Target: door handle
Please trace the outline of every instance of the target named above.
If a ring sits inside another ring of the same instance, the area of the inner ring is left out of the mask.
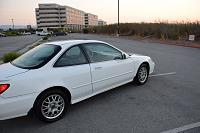
[[[95,67],[95,70],[102,69],[102,67]]]

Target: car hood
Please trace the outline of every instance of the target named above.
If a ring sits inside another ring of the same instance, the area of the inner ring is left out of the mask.
[[[19,68],[15,66],[10,63],[7,63],[5,64],[0,65],[0,82],[2,80],[6,80],[11,77],[16,75],[24,73],[30,70],[26,69]]]

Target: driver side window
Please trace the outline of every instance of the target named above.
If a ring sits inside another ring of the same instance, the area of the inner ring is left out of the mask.
[[[90,60],[92,63],[99,62],[114,60],[119,59],[123,59],[122,54],[121,52],[114,48],[110,46],[105,44],[98,43],[96,44],[85,44],[84,47],[88,56],[89,56]]]

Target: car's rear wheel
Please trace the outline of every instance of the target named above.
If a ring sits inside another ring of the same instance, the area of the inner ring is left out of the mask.
[[[139,85],[142,85],[146,83],[148,79],[149,73],[148,65],[146,64],[142,64],[139,68],[137,72],[137,74],[135,78],[134,77],[134,81]]]
[[[62,118],[66,112],[67,106],[68,108],[69,103],[68,99],[64,92],[63,92],[59,90],[51,90],[42,94],[36,102],[34,109],[35,109],[36,114],[42,121],[49,122],[53,122],[58,120]]]

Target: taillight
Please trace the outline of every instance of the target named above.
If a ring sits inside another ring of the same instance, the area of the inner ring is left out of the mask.
[[[10,85],[8,84],[0,84],[0,94],[1,94],[8,89]]]

